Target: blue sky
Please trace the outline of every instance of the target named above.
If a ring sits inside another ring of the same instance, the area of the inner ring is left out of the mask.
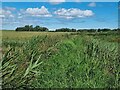
[[[55,1],[53,2],[58,1],[72,2],[119,2],[119,0],[26,0],[28,1],[24,0],[0,0],[0,1],[5,2],[44,2]]]
[[[0,16],[2,19],[2,28],[5,29],[14,29],[17,27],[23,26],[26,25],[32,25],[34,26],[38,25],[48,27],[49,29],[66,28],[64,27],[71,28],[81,29],[84,28],[117,28],[118,26],[118,3],[116,2],[63,2],[59,3],[55,2],[3,2],[2,5],[2,12],[0,15]]]

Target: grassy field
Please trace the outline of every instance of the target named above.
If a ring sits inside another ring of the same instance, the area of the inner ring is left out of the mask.
[[[2,70],[3,88],[58,88],[116,88],[120,87],[120,69],[119,60],[120,56],[118,52],[119,48],[119,44],[118,44],[120,40],[119,36],[116,34],[102,34],[104,35],[98,34],[90,35],[83,33],[74,33],[52,32],[23,32],[7,31],[3,31],[2,34],[3,41],[2,42],[2,51],[3,55],[2,62]]]
[[[8,38],[9,39],[13,40],[20,39],[20,40],[23,39],[28,39],[34,36],[38,36],[38,35],[42,36],[46,35],[51,36],[58,36],[66,34],[70,34],[67,32],[55,32],[57,33],[49,32],[50,33],[46,32],[41,32],[43,33],[37,32],[23,32],[9,31],[4,31],[3,30],[2,35],[3,40]]]

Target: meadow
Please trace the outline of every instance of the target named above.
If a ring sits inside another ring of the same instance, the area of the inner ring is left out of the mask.
[[[2,31],[2,61],[1,59],[2,66],[1,71],[2,69],[2,87],[5,88],[17,88],[21,89],[32,88],[116,88],[120,87],[120,62],[119,58],[120,58],[119,50],[119,46],[120,38],[118,34],[112,32],[108,33],[86,33],[78,32],[80,33],[74,32],[75,33],[67,32],[24,32],[6,31]]]

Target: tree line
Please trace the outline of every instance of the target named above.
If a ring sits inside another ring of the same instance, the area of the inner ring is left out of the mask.
[[[33,25],[26,25],[23,27],[17,27],[15,31],[42,31],[40,32],[45,31],[49,31],[49,29],[45,27],[35,26],[34,28]]]
[[[33,27],[33,25],[26,25],[23,27],[18,27],[14,30],[17,31],[35,31],[46,32],[50,31],[48,32],[101,32],[114,31],[120,31],[120,28],[116,29],[110,29],[106,28],[102,29],[80,29],[76,30],[78,29],[75,29],[71,28],[73,29],[68,28],[64,28],[56,29],[55,31],[51,31],[47,28],[45,27],[37,26]]]

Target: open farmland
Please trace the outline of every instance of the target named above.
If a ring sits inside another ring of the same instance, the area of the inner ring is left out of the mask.
[[[2,36],[3,40],[2,45],[3,60],[2,58],[2,68],[3,88],[37,88],[89,88],[87,87],[96,88],[105,88],[109,87],[114,88],[120,87],[120,75],[119,77],[120,71],[119,58],[120,56],[118,52],[119,48],[119,44],[118,44],[120,40],[119,36],[114,34],[97,35],[93,34],[78,33],[74,32],[75,33],[65,32],[23,32],[7,31],[3,31]]]

